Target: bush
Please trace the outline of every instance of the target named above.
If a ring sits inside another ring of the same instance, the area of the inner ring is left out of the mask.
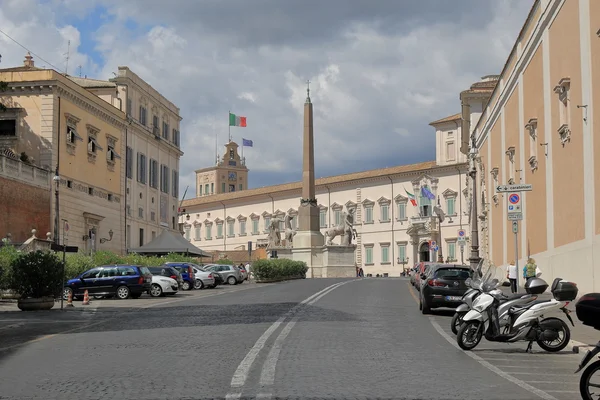
[[[10,245],[6,245],[1,247],[0,248],[0,290],[4,290],[9,289],[10,282],[10,278],[12,271],[12,266],[19,254],[17,250],[14,246]]]
[[[308,268],[305,262],[295,261],[288,259],[262,259],[253,262],[251,269],[257,281],[266,280],[279,280],[299,278],[305,277]]]
[[[8,286],[23,298],[39,298],[49,296],[55,297],[61,293],[63,285],[62,274],[62,262],[55,253],[40,251],[25,253],[20,253],[13,263]]]

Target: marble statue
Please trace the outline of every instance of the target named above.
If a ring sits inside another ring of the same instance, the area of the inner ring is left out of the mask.
[[[354,220],[355,208],[347,208],[347,212],[343,212],[343,220],[341,224],[330,229],[326,231],[325,235],[327,239],[326,245],[333,245],[332,241],[336,236],[341,236],[341,241],[340,245],[345,246],[349,246],[352,244],[352,240],[356,238],[356,229],[352,227],[354,224]]]
[[[281,247],[281,235],[279,227],[281,222],[284,222],[284,220],[277,217],[275,217],[270,220],[268,231],[269,230],[268,237],[268,241],[267,250],[275,247]]]
[[[288,213],[285,217],[284,221],[285,231],[286,247],[290,248],[293,247],[293,238],[296,234],[296,230],[291,228],[291,221],[294,217]]]

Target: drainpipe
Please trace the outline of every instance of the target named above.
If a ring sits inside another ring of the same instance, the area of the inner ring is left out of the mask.
[[[391,211],[391,251],[392,258],[391,256],[392,263],[392,267],[396,266],[395,265],[395,254],[394,250],[395,244],[394,220],[394,206],[393,208],[394,200],[394,196],[393,181],[390,175],[387,176],[391,183],[391,201],[390,205]]]
[[[227,230],[227,226],[224,225],[227,223],[226,208],[225,204],[221,201],[219,202],[223,205],[224,219],[223,217],[224,223],[223,242],[224,246],[224,250],[222,251],[226,251]]]
[[[328,213],[327,211],[328,219],[328,227],[332,226],[331,225],[331,195],[329,186],[324,186],[327,188],[328,192]]]
[[[272,204],[272,211],[271,216],[273,216],[274,210],[274,199],[270,194],[266,194],[271,198]]]

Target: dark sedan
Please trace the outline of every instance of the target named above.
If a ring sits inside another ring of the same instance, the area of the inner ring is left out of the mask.
[[[434,264],[427,275],[420,275],[422,280],[420,298],[420,308],[423,314],[429,314],[432,308],[444,307],[455,308],[459,306],[462,302],[462,297],[468,288],[465,281],[472,276],[470,268],[462,265],[444,264]]]
[[[147,267],[132,265],[107,265],[91,269],[68,281],[64,288],[64,295],[66,299],[70,295],[74,298],[84,297],[86,290],[90,296],[103,296],[110,297],[115,296],[119,299],[135,298],[139,298],[143,293],[148,292],[151,286],[152,276]]]

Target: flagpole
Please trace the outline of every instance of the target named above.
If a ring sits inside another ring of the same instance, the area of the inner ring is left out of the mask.
[[[241,153],[242,163],[244,163],[244,142],[243,144],[244,139],[242,137],[242,148]]]
[[[229,142],[231,142],[231,130],[230,117],[231,113],[229,110],[228,117],[228,132]]]

